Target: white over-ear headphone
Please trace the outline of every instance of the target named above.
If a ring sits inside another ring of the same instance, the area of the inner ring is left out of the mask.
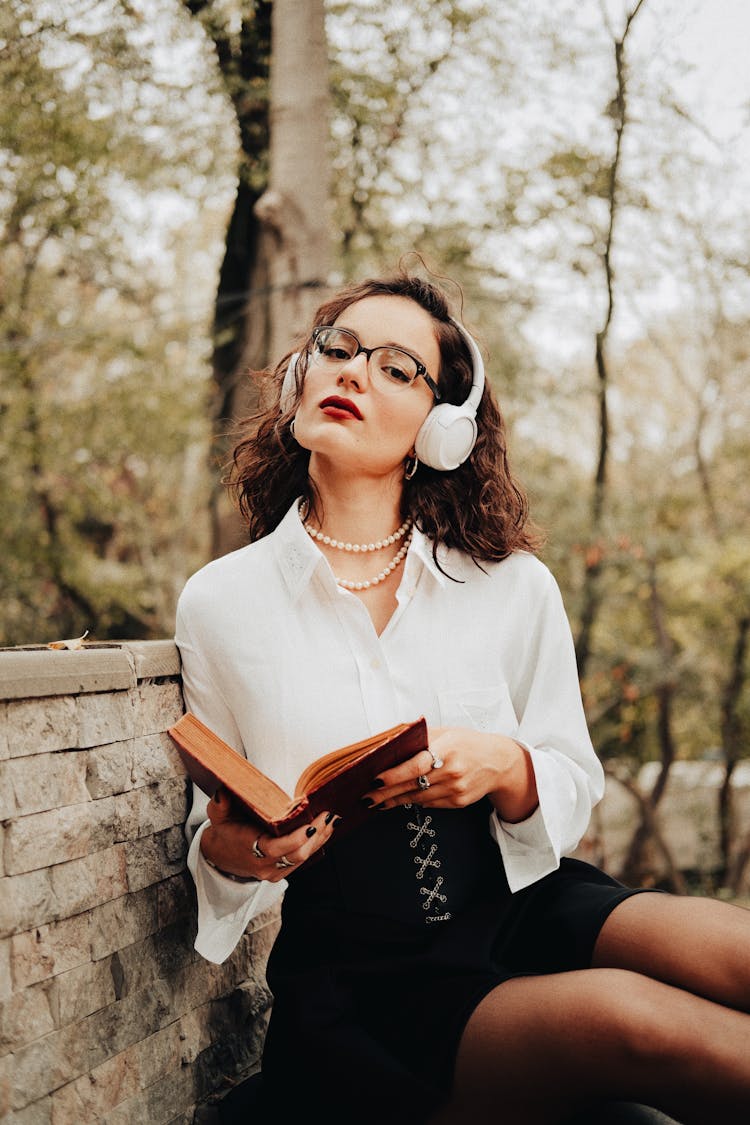
[[[485,376],[483,360],[476,341],[461,324],[451,318],[452,322],[458,329],[468,346],[472,362],[472,385],[468,397],[462,405],[439,403],[433,407],[418,432],[415,442],[415,451],[419,460],[431,468],[443,471],[454,470],[469,457],[475,445],[477,434],[476,415],[484,388]]]
[[[467,459],[473,450],[477,436],[476,415],[485,385],[484,363],[476,341],[460,323],[451,318],[468,346],[472,362],[472,384],[469,395],[463,404],[439,403],[433,407],[419,430],[415,440],[415,451],[418,459],[429,467],[442,471],[454,470]],[[296,391],[295,368],[301,353],[296,351],[291,357],[284,376],[280,398],[280,410],[285,413],[293,408]]]

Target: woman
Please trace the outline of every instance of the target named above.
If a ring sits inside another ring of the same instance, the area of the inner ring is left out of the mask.
[[[596,1098],[625,1098],[654,1104],[685,1122],[744,1121],[750,1101],[750,913],[719,903],[629,890],[588,865],[564,857],[580,841],[604,780],[586,729],[569,629],[555,581],[534,555],[524,500],[507,467],[502,418],[483,377],[480,355],[434,286],[402,275],[349,288],[319,309],[309,341],[275,370],[271,404],[236,450],[233,485],[250,528],[250,546],[209,564],[189,581],[180,600],[177,629],[187,706],[288,790],[305,764],[330,749],[424,713],[430,727],[430,749],[372,780],[369,823],[337,841],[336,808],[285,838],[273,839],[234,815],[226,797],[194,796],[189,863],[198,891],[198,951],[215,962],[225,960],[252,918],[284,895],[282,925],[267,971],[275,1001],[262,1067],[272,1105],[289,1119],[319,1113],[332,1121],[554,1122]]]

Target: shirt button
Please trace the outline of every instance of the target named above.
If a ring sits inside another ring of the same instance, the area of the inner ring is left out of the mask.
[[[377,658],[373,658],[371,661],[371,668],[376,671],[381,669],[381,661]]]

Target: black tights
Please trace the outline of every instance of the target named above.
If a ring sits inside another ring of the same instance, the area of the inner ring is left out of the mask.
[[[689,1125],[704,1125],[717,1119],[728,1125],[748,1121],[750,1099],[750,912],[713,900],[644,893],[624,900],[609,916],[599,935],[591,969],[508,980],[484,998],[471,1017],[460,1042],[451,1103],[431,1120],[433,1125],[471,1121],[473,1125],[554,1125],[595,1100],[620,1099],[648,1104]]]

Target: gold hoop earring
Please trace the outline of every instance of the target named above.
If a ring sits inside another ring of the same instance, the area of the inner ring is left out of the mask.
[[[415,453],[406,458],[405,463],[404,480],[411,480],[414,476],[419,465],[419,461]]]

